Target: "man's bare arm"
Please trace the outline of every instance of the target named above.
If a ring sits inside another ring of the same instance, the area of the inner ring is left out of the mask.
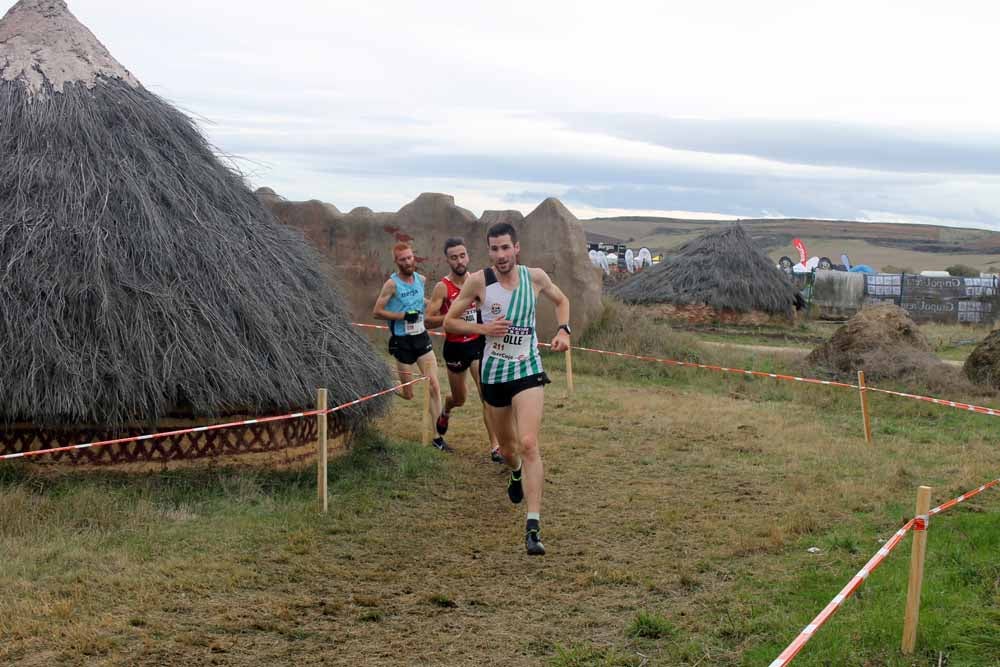
[[[447,333],[459,335],[486,335],[485,325],[473,322],[467,322],[462,317],[465,311],[473,305],[477,300],[481,300],[481,291],[484,285],[482,271],[469,274],[458,296],[452,304],[444,319],[444,328]]]
[[[390,321],[404,319],[405,314],[401,312],[397,312],[387,311],[385,308],[389,301],[395,293],[395,283],[391,278],[385,282],[375,303],[372,314],[375,319],[389,320]]]
[[[445,315],[440,313],[443,302],[447,294],[447,288],[443,282],[438,282],[433,289],[431,297],[427,307],[424,321],[426,328],[433,329],[443,326]]]
[[[532,279],[540,288],[539,293],[543,295],[555,305],[558,324],[569,324],[570,318],[570,303],[568,298],[557,285],[555,285],[545,271],[541,269],[533,269]],[[570,336],[565,330],[559,329],[551,343],[553,351],[564,351],[570,347]]]

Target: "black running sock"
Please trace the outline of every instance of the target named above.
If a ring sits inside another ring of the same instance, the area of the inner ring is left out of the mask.
[[[526,522],[526,532],[530,532],[534,531],[536,533],[540,531],[540,521],[537,519],[528,519]]]

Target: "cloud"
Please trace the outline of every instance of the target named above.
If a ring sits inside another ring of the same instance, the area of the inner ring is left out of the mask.
[[[292,196],[394,210],[424,189],[453,192],[470,208],[534,202],[552,194],[583,207],[641,210],[689,210],[746,215],[772,211],[801,216],[861,218],[877,213],[996,227],[1000,218],[1000,129],[995,114],[1000,90],[990,82],[997,6],[987,4],[963,13],[926,0],[914,0],[906,10],[855,0],[837,4],[763,0],[763,4],[730,3],[722,13],[714,5],[637,0],[624,8],[596,0],[505,3],[353,3],[294,0],[278,10],[262,0],[231,3],[76,0],[72,9],[146,86],[192,113],[221,152],[234,155],[256,184],[272,184]],[[849,34],[866,49],[816,49],[823,37]],[[638,115],[621,109],[652,110]]]
[[[297,188],[312,182],[320,189],[307,196],[326,197],[325,184],[369,181],[358,192],[373,192],[380,181],[385,189],[376,202],[355,202],[375,207],[380,202],[405,202],[392,188],[412,191],[419,181],[438,191],[450,187],[469,191],[473,184],[493,183],[475,200],[490,208],[504,202],[538,202],[546,196],[559,196],[569,204],[595,209],[684,210],[754,217],[780,212],[788,216],[863,219],[875,211],[964,225],[996,227],[1000,222],[1000,174],[972,172],[977,156],[953,159],[967,172],[879,169],[872,161],[830,166],[814,145],[797,146],[791,138],[784,138],[784,153],[775,148],[765,155],[728,152],[741,140],[735,124],[710,141],[693,134],[678,146],[666,146],[562,123],[540,115],[451,111],[443,115],[332,114],[325,117],[308,113],[292,118],[258,109],[253,113],[230,109],[218,124],[208,127],[213,139],[224,151],[256,159],[265,155],[273,173],[286,169],[296,174]],[[802,164],[776,159],[797,157],[794,152],[813,155],[812,163]],[[499,182],[511,186],[501,192]]]
[[[639,113],[564,113],[557,116],[571,128],[585,132],[596,132],[671,148],[717,154],[742,154],[794,164],[844,167],[902,172],[1000,174],[1000,134],[943,132],[935,135],[908,129],[827,121],[726,119],[714,120],[671,118]]]

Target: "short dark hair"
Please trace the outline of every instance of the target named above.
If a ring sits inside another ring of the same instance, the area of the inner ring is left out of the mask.
[[[445,241],[444,248],[444,254],[447,256],[449,249],[453,247],[466,245],[464,239],[461,237],[450,237]]]
[[[487,240],[505,235],[509,235],[512,243],[517,243],[517,233],[514,227],[510,223],[504,222],[499,222],[490,227],[487,232]]]

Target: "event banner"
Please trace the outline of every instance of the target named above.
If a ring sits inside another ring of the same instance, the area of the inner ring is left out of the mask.
[[[865,304],[892,303],[905,309],[915,321],[989,323],[995,321],[1000,305],[997,278],[930,277],[912,274],[872,274],[865,277]]]

